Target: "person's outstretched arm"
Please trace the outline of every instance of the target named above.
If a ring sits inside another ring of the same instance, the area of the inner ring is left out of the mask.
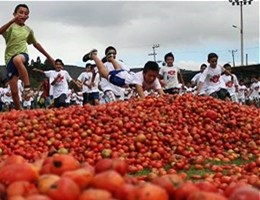
[[[41,45],[40,43],[37,43],[33,45],[36,49],[40,52],[54,65],[55,65],[55,61],[54,60],[47,52]]]
[[[33,71],[39,72],[44,74],[44,71],[40,69],[36,68],[33,68]]]

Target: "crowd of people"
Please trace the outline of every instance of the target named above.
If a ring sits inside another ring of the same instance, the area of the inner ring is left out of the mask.
[[[142,98],[148,95],[163,95],[167,94],[174,95],[183,95],[187,93],[195,95],[209,95],[223,100],[236,102],[240,104],[255,105],[259,108],[260,86],[260,79],[253,78],[250,87],[246,86],[243,80],[238,80],[235,74],[232,73],[230,64],[226,64],[222,67],[217,64],[218,55],[214,53],[208,54],[208,65],[202,64],[200,68],[200,72],[193,77],[188,83],[184,83],[180,69],[174,65],[174,55],[171,53],[167,53],[164,58],[166,65],[160,68],[156,62],[148,61],[141,72],[133,73],[124,63],[116,59],[117,50],[110,45],[105,51],[106,55],[101,61],[97,55],[97,50],[93,50],[84,55],[83,59],[86,63],[84,72],[79,75],[76,80],[72,79],[68,72],[64,68],[64,64],[61,59],[56,59],[54,69],[45,71],[41,69],[34,68],[35,73],[41,73],[45,75],[45,78],[39,86],[35,90],[31,90],[25,96],[22,81],[18,79],[19,97],[20,103],[24,109],[45,108],[56,107],[54,108],[66,107],[73,105],[78,105],[82,106],[86,104],[96,105],[103,104],[115,101],[124,101],[133,98]],[[11,93],[10,85],[7,83],[6,88],[0,88],[1,101],[0,99],[1,110],[6,111],[15,108]],[[75,90],[69,82],[73,82],[77,89]]]
[[[103,104],[120,100],[127,100],[131,98],[143,98],[148,95],[182,95],[186,93],[191,93],[194,95],[208,95],[226,101],[231,101],[242,104],[256,105],[259,108],[260,90],[260,77],[253,78],[250,87],[246,87],[243,80],[238,80],[235,74],[232,73],[231,67],[228,63],[223,66],[218,65],[218,55],[215,53],[209,53],[207,59],[208,64],[201,64],[200,73],[196,74],[188,83],[184,82],[180,69],[174,65],[174,56],[172,52],[168,53],[164,56],[165,66],[159,67],[158,63],[151,61],[145,63],[142,71],[135,73],[131,71],[129,67],[117,59],[117,51],[115,47],[110,46],[105,49],[105,57],[100,58],[96,49],[91,50],[83,56],[83,62],[86,62],[85,70],[74,80],[64,68],[64,62],[60,59],[54,60],[35,39],[33,32],[25,23],[29,16],[29,8],[24,4],[19,4],[14,11],[14,18],[0,28],[0,34],[2,34],[6,41],[5,59],[7,68],[7,81],[4,88],[0,88],[1,103],[1,110],[20,109],[45,108],[56,107],[54,108],[66,107],[70,105],[82,105],[87,104],[96,105]],[[35,73],[42,73],[46,77],[36,90],[31,88],[28,73],[26,67],[29,59],[27,47],[27,44],[31,44],[44,55],[54,65],[54,70],[34,69]],[[76,86],[76,90],[68,84],[72,83]]]

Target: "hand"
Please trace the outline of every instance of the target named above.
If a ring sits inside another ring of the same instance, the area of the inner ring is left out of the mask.
[[[165,81],[162,79],[159,80],[159,81],[162,87],[165,87],[166,85]]]
[[[18,16],[17,14],[12,20],[11,19],[9,23],[13,23],[17,20]]]
[[[115,60],[115,54],[113,52],[110,52],[106,55],[107,61],[111,62],[114,58]]]
[[[76,82],[76,85],[80,88],[82,88],[83,84],[79,82]]]
[[[199,96],[200,92],[196,91],[194,93],[195,96]]]

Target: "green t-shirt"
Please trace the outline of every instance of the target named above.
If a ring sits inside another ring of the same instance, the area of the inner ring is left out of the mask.
[[[27,44],[36,44],[37,42],[35,38],[32,30],[27,26],[26,25],[22,26],[18,25],[15,23],[14,23],[3,33],[3,37],[4,37],[6,42],[5,59],[6,64],[8,64],[8,63],[13,56],[22,53],[28,53]]]

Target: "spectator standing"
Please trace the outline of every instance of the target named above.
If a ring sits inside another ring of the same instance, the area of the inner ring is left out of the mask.
[[[245,86],[244,81],[242,78],[239,82],[237,93],[238,101],[240,104],[245,104],[246,96],[247,87]]]
[[[91,64],[89,61],[87,64],[86,62],[85,68],[85,72],[83,72],[78,76],[77,81],[78,83],[82,84],[83,101],[83,105],[87,103],[90,103],[91,87],[92,87],[91,82],[92,79]]]

